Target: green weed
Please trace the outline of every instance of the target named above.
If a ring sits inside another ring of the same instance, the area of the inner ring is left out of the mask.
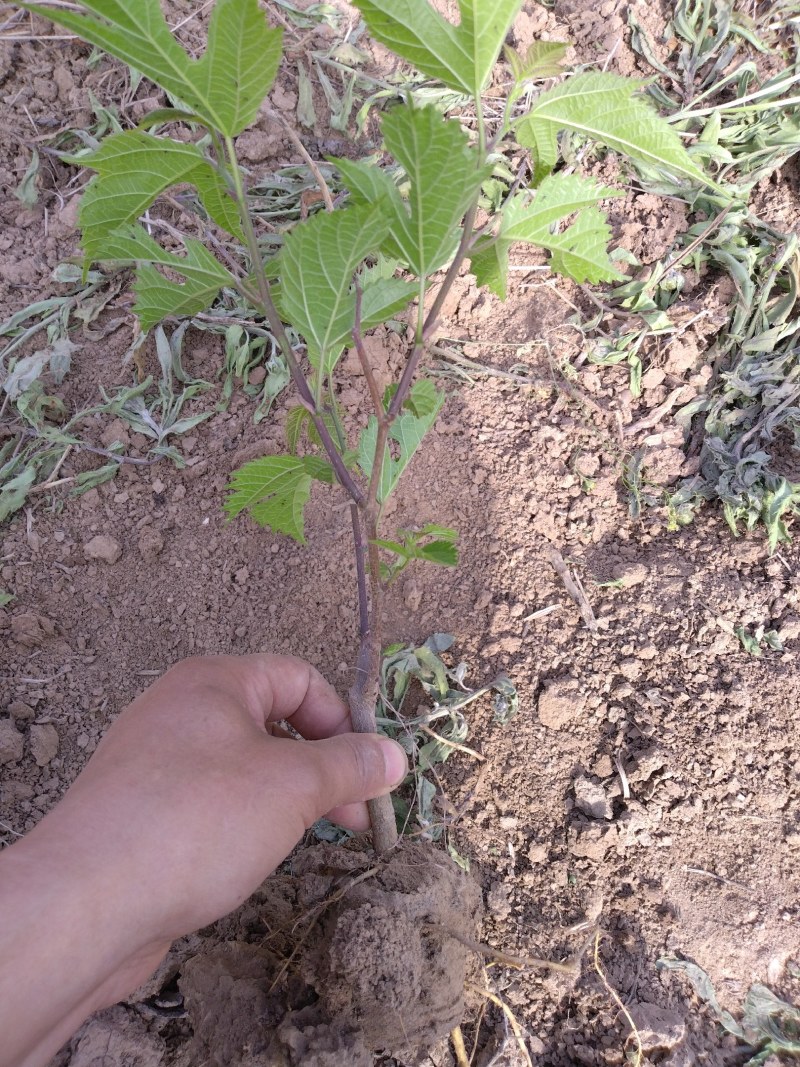
[[[677,958],[663,958],[656,963],[659,969],[676,971],[685,974],[697,994],[708,1006],[722,1028],[737,1039],[751,1055],[744,1067],[759,1067],[773,1056],[794,1058],[800,1055],[800,1009],[778,997],[762,984],[752,985],[745,999],[741,1021],[737,1021],[731,1013],[721,1008],[709,976],[697,964]]]
[[[691,157],[713,172],[726,197],[704,187],[689,190],[639,167],[644,187],[683,199],[700,218],[646,280],[629,281],[613,290],[610,298],[639,317],[642,326],[621,328],[613,337],[595,340],[590,358],[597,363],[631,362],[631,387],[634,394],[650,339],[679,335],[668,314],[681,295],[686,265],[701,274],[725,272],[733,279],[736,294],[726,323],[707,356],[713,371],[707,392],[676,412],[676,421],[684,428],[690,453],[699,454],[700,472],[668,492],[640,493],[630,475],[632,514],[638,514],[641,502],[667,508],[668,528],[676,529],[690,520],[707,500],[719,502],[733,533],[763,524],[772,550],[788,537],[787,521],[800,507],[800,486],[785,475],[773,448],[783,439],[797,446],[800,434],[797,297],[800,262],[797,237],[777,230],[750,212],[745,202],[754,186],[800,151],[800,72],[790,17],[782,19],[774,12],[757,24],[715,0],[682,0],[665,35],[679,40],[674,70],[657,59],[657,49],[631,11],[632,44],[666,79],[648,89],[687,141]],[[764,53],[780,46],[788,50],[786,70],[759,83],[755,61],[743,56],[748,46]]]

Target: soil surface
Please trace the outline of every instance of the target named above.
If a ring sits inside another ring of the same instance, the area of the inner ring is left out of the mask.
[[[368,1064],[384,1036],[382,1063],[455,1064],[447,1042],[419,1051],[411,1004],[424,993],[446,1030],[462,1015],[468,1055],[476,1042],[475,1064],[616,1065],[633,1047],[622,1003],[639,1028],[646,1065],[737,1065],[748,1056],[718,1025],[681,972],[657,966],[669,956],[694,962],[710,976],[722,1007],[737,1014],[753,981],[800,1003],[800,664],[800,550],[795,542],[772,556],[761,533],[736,539],[713,507],[677,533],[656,508],[633,521],[620,475],[624,454],[644,447],[649,477],[664,486],[692,470],[663,402],[677,390],[682,405],[703,390],[710,374],[704,357],[725,320],[733,290],[725,276],[695,278],[671,314],[688,327],[667,345],[647,348],[641,398],[631,396],[626,367],[593,367],[571,317],[597,311],[581,289],[537,271],[543,258],[518,255],[506,304],[483,292],[464,274],[446,301],[440,337],[460,340],[465,356],[504,372],[523,364],[533,385],[502,378],[443,378],[447,405],[387,511],[385,530],[436,521],[460,530],[460,567],[409,570],[389,595],[385,639],[418,643],[435,631],[451,632],[475,686],[505,670],[520,690],[520,713],[501,728],[488,702],[469,707],[469,746],[486,756],[485,764],[459,752],[441,770],[440,809],[451,841],[469,862],[487,913],[478,937],[500,955],[477,957],[431,927],[453,923],[452,881],[435,896],[436,906],[397,919],[402,937],[417,939],[418,970],[388,979],[402,1040],[387,1013],[374,1027],[352,1003],[335,1000],[345,984],[340,938],[353,945],[368,928],[354,902],[387,920],[400,885],[361,883],[332,910],[325,906],[303,953],[266,935],[286,924],[314,876],[303,852],[234,915],[180,943],[149,986],[88,1023],[53,1062],[60,1067],[189,1067],[196,1064]],[[1,612],[0,841],[13,842],[58,801],[121,708],[181,656],[271,650],[306,657],[346,693],[351,683],[357,628],[349,518],[336,489],[317,492],[308,509],[307,547],[222,516],[221,501],[229,474],[245,460],[282,450],[290,389],[259,426],[245,395],[175,442],[187,465],[125,463],[113,480],[75,499],[62,490],[39,494],[0,531],[0,585],[15,597]],[[14,27],[36,39],[0,43],[0,104],[6,136],[0,154],[0,320],[35,300],[64,291],[50,275],[77,248],[76,207],[86,176],[44,151],[58,129],[93,127],[92,99],[116,104],[127,123],[154,105],[152,87],[131,88],[125,74],[75,40],[46,41],[50,24],[26,15]],[[627,46],[626,4],[559,0],[552,10],[527,1],[513,32],[519,48],[542,36],[575,42],[574,59],[599,61],[624,74],[650,74]],[[97,403],[100,393],[159,369],[151,341],[135,366],[125,359],[134,332],[124,287],[100,318],[100,338],[76,330],[71,371],[58,391],[71,411]],[[648,264],[662,257],[687,223],[684,204],[631,191],[610,209],[616,241]],[[279,121],[265,112],[240,145],[254,179],[300,159]],[[332,38],[326,28],[294,34],[272,105],[292,122],[297,100],[297,54]],[[796,227],[798,182],[792,169],[757,191],[772,226]],[[191,329],[183,346],[188,374],[213,380],[224,359],[219,337]],[[121,439],[132,459],[144,457],[149,442],[108,416],[91,416],[82,425],[86,440],[101,448]],[[382,328],[368,343],[384,377],[397,373],[404,357],[399,335]],[[761,626],[781,632],[785,651],[749,656],[733,630]],[[581,582],[597,622],[589,630],[552,562],[553,546]],[[340,400],[354,428],[367,402],[357,362],[349,358]],[[29,209],[13,196],[37,146],[42,149],[37,204]],[[507,955],[581,961],[577,978],[509,964]],[[313,155],[342,150],[335,132],[320,124],[306,140]],[[68,456],[60,473],[67,478],[104,461],[89,452]],[[182,40],[200,49],[206,11],[181,27]],[[222,394],[219,381],[187,410],[212,410]],[[660,33],[665,13],[638,5],[637,18]],[[176,0],[167,7],[175,25],[200,6]],[[454,986],[425,976],[423,958],[456,979]],[[255,1042],[248,1028],[256,1015],[275,1025]],[[287,957],[279,1006],[268,989]],[[463,888],[460,913],[468,918],[478,902]],[[565,360],[575,369],[567,385],[553,368]],[[331,889],[328,883],[304,902],[312,911]],[[357,871],[364,856],[343,850]],[[460,981],[469,965],[465,1006]]]

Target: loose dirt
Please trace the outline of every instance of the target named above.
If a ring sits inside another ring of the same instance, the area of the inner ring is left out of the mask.
[[[460,567],[411,571],[391,593],[385,626],[386,640],[420,641],[434,631],[452,631],[475,685],[505,669],[520,689],[520,712],[505,728],[496,724],[489,703],[469,709],[470,745],[487,757],[484,765],[458,753],[443,767],[440,814],[480,888],[485,916],[478,937],[500,953],[582,961],[578,979],[471,956],[439,927],[466,931],[480,901],[443,854],[437,871],[444,881],[425,905],[397,911],[412,861],[365,879],[320,911],[337,884],[303,849],[237,913],[179,944],[148,988],[88,1023],[53,1062],[60,1067],[225,1064],[338,1064],[401,1063],[454,1064],[446,1042],[422,1051],[417,1040],[434,1014],[443,1033],[462,1013],[463,976],[471,967],[462,1028],[476,1064],[524,1064],[511,1016],[536,1067],[623,1064],[633,1044],[610,985],[640,1028],[646,1065],[741,1065],[747,1056],[719,1027],[680,972],[658,968],[663,957],[688,958],[709,974],[723,1007],[736,1013],[754,980],[800,1002],[799,551],[793,543],[771,557],[761,534],[735,539],[714,508],[675,533],[656,509],[632,521],[619,471],[625,453],[643,446],[652,476],[664,485],[690,470],[679,433],[659,409],[676,389],[685,404],[708,380],[705,357],[733,294],[725,277],[702,277],[687,286],[673,314],[691,326],[672,344],[646,350],[642,398],[630,395],[626,367],[592,367],[570,316],[596,310],[581,290],[535,271],[543,259],[519,256],[505,305],[462,278],[449,299],[440,337],[459,339],[465,355],[506,372],[522,363],[539,385],[446,377],[447,405],[387,513],[386,530],[434,520],[460,530]],[[116,478],[79,498],[41,493],[0,532],[0,577],[16,599],[0,612],[4,662],[0,714],[0,830],[6,843],[30,829],[67,789],[117,712],[176,659],[189,654],[273,650],[307,657],[345,693],[351,681],[356,639],[355,581],[347,512],[335,490],[319,492],[308,509],[307,548],[221,516],[227,476],[246,459],[281,450],[289,393],[254,427],[252,403],[242,396],[177,442],[187,466],[124,464]],[[107,104],[127,91],[123,75],[78,42],[0,43],[0,101],[7,135],[1,159],[0,317],[60,290],[49,273],[76,248],[76,196],[86,177],[43,154],[38,205],[27,210],[13,196],[36,146],[65,124],[86,129],[93,123],[89,90]],[[609,57],[610,70],[643,73],[626,42],[625,5],[569,3],[550,10],[527,2],[515,30],[519,46],[540,35],[576,41],[576,59]],[[124,289],[102,321],[123,320],[98,342],[82,335],[61,394],[72,411],[98,401],[98,386],[131,385],[137,371],[123,360],[133,333]],[[611,210],[616,239],[648,263],[660,258],[685,223],[681,205],[633,192]],[[246,144],[254,178],[297,158],[275,120],[264,114]],[[186,372],[211,379],[223,361],[217,338],[190,330],[184,347]],[[143,458],[148,442],[107,418],[90,417],[82,429],[99,448],[122,436],[130,457]],[[797,172],[789,167],[767,200],[771,223],[789,228],[797,210]],[[553,544],[580,580],[599,625],[590,633],[550,561]],[[733,629],[778,628],[786,650],[748,656]],[[339,396],[353,427],[366,402],[363,385],[355,365]],[[397,336],[383,329],[371,343],[391,374],[402,360]],[[386,1010],[377,1022],[354,996],[364,985],[384,991]],[[304,945],[287,935],[299,910],[319,914]],[[290,61],[282,77],[280,100],[291,120],[297,79]],[[370,944],[377,927],[391,928],[404,945],[399,971],[392,946]],[[364,873],[365,854],[344,850],[348,881]],[[64,477],[102,461],[83,453],[64,462]],[[314,130],[320,152],[336,151],[330,129]],[[133,117],[151,91],[142,85],[125,105]],[[204,15],[180,31],[199,47]],[[565,386],[553,368],[565,359],[576,371]],[[221,394],[219,385],[193,408],[211,410]],[[25,17],[31,34],[50,34],[48,23]],[[193,12],[190,3],[172,3],[175,23]],[[155,353],[147,347],[142,370],[159,373]]]

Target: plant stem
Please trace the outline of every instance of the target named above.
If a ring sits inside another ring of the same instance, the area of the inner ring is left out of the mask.
[[[356,733],[373,733],[377,731],[375,712],[379,681],[381,652],[380,621],[382,611],[380,583],[374,580],[372,561],[377,559],[377,548],[369,543],[377,533],[373,522],[371,537],[369,521],[365,539],[359,506],[352,504],[351,512],[356,560],[358,588],[360,645],[356,667],[356,676],[349,693],[351,720]],[[367,801],[374,847],[377,854],[383,854],[395,846],[398,839],[395,815],[390,795]],[[367,590],[368,578],[364,560],[370,557],[369,578],[369,598]]]
[[[460,243],[435,299],[420,331],[418,330],[413,349],[404,369],[399,384],[388,411],[390,418],[396,417],[406,399],[415,373],[427,341],[435,328],[443,304],[460,270],[468,251],[477,213],[477,198],[466,214]]]
[[[361,322],[362,293],[357,282],[353,340],[369,391],[377,426],[375,452],[366,496],[351,477],[321,415],[322,373],[317,374],[316,398],[302,373],[272,297],[261,256],[232,139],[225,138],[232,191],[237,203],[258,288],[259,304],[282,351],[304,406],[309,411],[339,480],[352,498],[351,515],[356,561],[360,639],[355,678],[349,694],[351,718],[355,732],[377,732],[376,709],[380,680],[382,597],[379,551],[377,545],[382,475],[390,429],[408,395],[418,363],[449,292],[468,253],[476,219],[478,194],[467,212],[459,245],[427,317],[424,310],[426,278],[420,279],[417,327],[412,350],[388,410],[384,409],[382,398],[364,345]],[[396,845],[398,835],[391,797],[385,796],[368,802],[374,849],[380,855]],[[481,104],[478,99],[478,126],[481,163],[486,156],[486,137]],[[246,281],[239,284],[249,289]]]
[[[354,501],[361,503],[364,498],[363,492],[348,471],[321,415],[319,408],[297,361],[291,344],[271,295],[270,286],[264,270],[253,222],[248,209],[243,182],[232,138],[227,137],[225,141],[234,195],[238,206],[252,266],[255,273],[261,310],[266,318],[286,360],[292,379],[300,395],[301,402],[310,415],[339,481]]]
[[[378,549],[374,542],[377,537],[378,498],[386,441],[391,420],[380,407],[376,414],[379,420],[379,431],[369,490],[366,496],[350,475],[321,415],[320,409],[298,364],[288,336],[272,299],[268,280],[264,271],[232,139],[228,138],[226,144],[232,183],[259,291],[259,304],[283,353],[302,402],[310,413],[325,449],[340,482],[350,495],[358,586],[360,644],[356,668],[356,677],[349,694],[351,718],[354,730],[363,733],[377,733],[375,711],[379,681],[381,652],[380,623],[382,607]],[[368,801],[374,848],[379,855],[396,845],[398,835],[391,797],[385,796]],[[366,359],[360,325],[360,300],[357,295],[357,311],[354,335],[359,354]],[[369,594],[367,590],[367,560],[369,565]]]
[[[360,506],[351,508],[358,580],[360,645],[356,668],[356,676],[349,695],[352,721],[356,732],[375,732],[377,728],[375,711],[379,690],[381,652],[382,589],[378,548],[376,544],[380,509],[379,498],[387,439],[393,418],[384,409],[380,391],[364,346],[361,322],[361,290],[357,284],[353,337],[355,346],[368,387],[377,424],[376,443],[370,479],[365,501]],[[368,802],[374,849],[380,855],[397,844],[398,834],[391,798],[387,796]]]
[[[351,508],[356,556],[359,599],[360,641],[356,678],[350,691],[350,705],[353,724],[357,731],[376,731],[375,710],[379,688],[381,652],[380,626],[382,613],[382,589],[379,554],[377,544],[380,509],[379,498],[386,447],[392,424],[400,412],[410,390],[414,375],[427,341],[435,326],[442,307],[468,252],[475,225],[478,197],[477,192],[474,202],[466,213],[461,240],[429,313],[425,315],[424,304],[426,278],[420,279],[417,327],[412,350],[391,403],[386,411],[363,341],[361,325],[361,291],[357,284],[353,339],[369,392],[377,424],[376,443],[369,485],[365,501]],[[396,845],[398,837],[393,809],[389,796],[368,803],[375,848],[379,855]],[[486,139],[481,104],[478,100],[478,123],[481,163],[486,155]]]

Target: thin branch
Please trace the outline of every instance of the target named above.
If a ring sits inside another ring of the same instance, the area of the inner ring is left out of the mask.
[[[355,315],[353,335],[355,346],[365,379],[367,383],[375,414],[379,420],[385,417],[381,395],[364,345],[362,331],[362,289],[357,280],[355,290]]]
[[[366,547],[361,527],[360,515],[358,507],[354,502],[350,506],[353,531],[353,536],[356,558],[359,616],[359,634],[362,642],[368,641],[370,633],[370,623],[365,566],[365,553]]]
[[[470,1061],[467,1055],[462,1031],[460,1026],[456,1026],[450,1033],[450,1037],[456,1059],[457,1067],[470,1067]]]
[[[546,549],[546,553],[551,564],[561,578],[567,591],[580,610],[581,615],[587,628],[593,633],[597,633],[598,625],[594,613],[584,592],[576,583],[561,554],[555,546],[549,544]]]
[[[388,417],[391,421],[398,415],[410,389],[412,381],[424,348],[424,342],[417,341],[403,371],[397,390],[393,397],[388,410]]]
[[[144,458],[122,455],[100,447],[94,446],[79,440],[73,440],[70,447],[105,457],[121,465],[126,464],[140,466],[150,466],[160,461],[162,457]],[[35,440],[42,439],[43,435],[34,429],[30,428],[22,428],[20,432],[19,444],[27,437]],[[74,419],[67,426],[71,425]]]
[[[377,537],[377,530],[369,528],[376,525],[378,512],[378,499],[383,470],[384,461],[390,426],[393,420],[390,416],[386,418],[378,420],[375,451],[365,507],[368,528],[367,533],[371,548],[376,547],[371,544]]]
[[[419,729],[433,739],[453,749],[464,753],[471,756],[479,761],[484,762],[486,757],[472,748],[447,738],[437,733],[424,724],[420,724]]]
[[[720,226],[733,207],[735,202],[731,202],[724,208],[698,236],[667,264],[667,269],[671,270],[690,256],[706,239],[712,232]],[[658,277],[655,273],[643,288],[642,293],[646,293],[657,285]]]
[[[294,145],[305,161],[316,181],[322,195],[326,210],[331,213],[334,209],[334,205],[332,195],[325,179],[317,164],[309,154],[296,132],[283,115],[270,108],[267,113],[271,117],[279,121]]]
[[[599,949],[601,937],[601,932],[597,929],[594,940],[593,960],[595,969],[608,993],[625,1018],[630,1028],[631,1032],[625,1040],[625,1045],[631,1036],[636,1044],[635,1057],[633,1061],[634,1067],[640,1067],[643,1061],[643,1047],[640,1034],[630,1013],[618,994],[609,983],[601,964],[599,954]]]
[[[497,995],[487,989],[467,984],[465,988],[476,994],[484,997],[500,1008],[510,1025],[518,1046],[528,1067],[533,1067],[532,1061],[528,1052],[523,1031],[511,1008]]]
[[[465,216],[461,240],[453,259],[447,271],[442,285],[426,318],[423,330],[423,338],[427,341],[437,324],[438,318],[445,300],[459,272],[468,251],[477,213],[477,199]]]
[[[300,367],[282,321],[272,298],[269,281],[264,270],[256,234],[247,205],[243,182],[235,152],[232,138],[226,138],[226,143],[233,187],[258,287],[260,306],[281,349],[293,381],[300,395],[301,402],[308,411],[340,483],[356,503],[361,504],[364,499],[364,494],[347,469],[322,417],[303,373]]]
[[[350,691],[351,718],[356,732],[375,732],[377,727],[375,710],[379,691],[381,656],[382,585],[380,575],[380,562],[377,542],[380,507],[379,498],[389,430],[393,419],[383,408],[381,396],[363,342],[361,327],[361,289],[356,284],[356,300],[354,340],[371,396],[377,422],[376,444],[366,498],[360,506],[352,509],[359,589],[360,642],[355,679]],[[396,845],[398,838],[397,825],[390,796],[385,796],[368,802],[373,841],[376,852],[382,854]],[[367,576],[369,587],[369,602],[367,606]]]
[[[445,276],[440,289],[423,324],[421,335],[417,337],[410,357],[406,364],[397,390],[390,405],[388,413],[390,419],[395,418],[400,411],[409,391],[426,342],[434,331],[442,307],[459,272],[468,251],[477,213],[477,199],[466,214],[461,238],[458,248]]]
[[[210,6],[215,0],[205,0],[205,2],[199,7],[181,20],[170,27],[171,32],[175,33],[199,15]]]
[[[475,941],[450,928],[434,923],[424,922],[423,929],[443,934],[457,941],[476,953],[492,960],[501,965],[519,968],[525,968],[546,969],[575,977],[580,973],[580,966],[579,959],[575,958],[567,963],[558,962],[539,958],[513,955],[483,943]]]

